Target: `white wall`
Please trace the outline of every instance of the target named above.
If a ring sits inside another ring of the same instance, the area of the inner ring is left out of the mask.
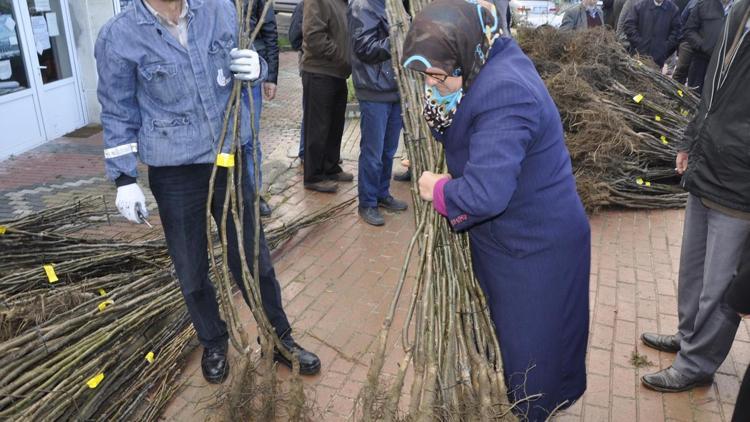
[[[74,0],[69,2],[77,57],[80,69],[81,85],[88,114],[88,122],[93,123],[99,123],[101,109],[96,97],[97,76],[94,55],[94,46],[99,30],[114,14],[115,10],[113,0]]]

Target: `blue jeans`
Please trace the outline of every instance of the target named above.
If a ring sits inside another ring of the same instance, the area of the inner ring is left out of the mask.
[[[186,305],[200,342],[207,348],[226,344],[228,337],[226,323],[221,319],[215,290],[208,273],[209,269],[206,226],[206,200],[208,196],[209,180],[213,166],[209,163],[169,167],[149,167],[149,184],[157,203],[165,235],[169,253],[172,259]],[[282,304],[282,297],[263,230],[261,226],[259,262],[259,278],[263,306],[270,321],[279,336],[289,334],[291,329]],[[252,187],[246,173],[243,177],[243,198],[245,202],[242,225],[244,237],[243,241],[246,259],[252,274],[254,257],[254,217],[252,203],[253,196]],[[230,213],[227,219],[228,263],[235,280],[241,280],[241,267],[234,223]],[[211,202],[211,213],[219,226],[226,189],[227,174],[226,169],[220,169],[217,174],[214,197]],[[241,291],[247,302],[247,295],[241,282],[237,282]]]
[[[402,127],[402,119],[400,102],[392,103],[359,101],[361,116],[360,124],[361,132],[358,180],[359,207],[376,207],[378,200],[388,197],[394,156],[397,150],[399,138]]]
[[[260,121],[263,101],[262,90],[262,83],[258,83],[252,90],[254,110],[254,131],[252,141],[257,151],[257,157],[258,163],[262,163],[262,156],[261,145],[259,137],[260,129]],[[244,158],[247,163],[248,174],[253,185],[255,180],[254,172],[253,153],[251,148],[245,148],[245,156]],[[246,91],[243,91],[243,99],[249,107],[249,99],[247,96]],[[262,165],[259,169],[260,186],[262,187]]]

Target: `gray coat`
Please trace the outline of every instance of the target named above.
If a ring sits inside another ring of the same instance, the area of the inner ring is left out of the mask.
[[[565,13],[559,30],[574,30],[587,29],[588,25],[587,12],[585,6],[582,4],[578,6],[569,8]],[[604,24],[602,11],[598,6],[596,9],[597,18],[603,26]]]

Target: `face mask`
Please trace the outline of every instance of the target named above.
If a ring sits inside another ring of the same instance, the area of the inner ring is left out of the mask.
[[[463,88],[446,95],[441,94],[434,86],[425,85],[425,95],[424,93],[425,105],[423,114],[429,126],[434,129],[442,133],[450,126],[454,115],[463,95]]]

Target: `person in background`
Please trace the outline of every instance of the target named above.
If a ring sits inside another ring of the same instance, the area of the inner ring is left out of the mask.
[[[437,140],[443,144],[449,174],[437,174],[427,171],[419,176],[419,193],[457,231],[468,231],[474,272],[485,294],[499,340],[510,402],[518,405],[513,409],[530,421],[546,421],[552,411],[572,405],[586,390],[585,360],[589,319],[590,227],[578,195],[558,110],[533,64],[512,38],[504,36],[496,9],[484,1],[437,0],[425,6],[415,18],[404,43],[405,68],[425,74],[423,115]]]
[[[651,57],[657,66],[661,69],[668,58],[677,50],[680,33],[679,9],[672,0],[638,0],[633,5],[632,9],[628,11],[623,25],[623,29],[629,43],[630,52],[645,56]]]
[[[295,7],[291,19],[288,34],[288,38],[292,49],[299,52],[298,60],[300,64],[300,76],[302,71],[301,69],[302,49],[303,38],[302,25],[304,4],[304,0],[300,0]],[[301,121],[299,147],[297,156],[303,164],[304,162],[304,117]],[[304,104],[304,94],[301,102]]]
[[[351,48],[352,78],[361,113],[360,125],[361,133],[358,181],[359,214],[364,221],[375,226],[381,226],[386,223],[378,208],[382,208],[395,211],[407,210],[407,204],[393,197],[390,193],[390,184],[393,162],[403,124],[398,86],[392,66],[390,47],[389,27],[384,0],[351,0],[348,10],[348,20]]]
[[[201,364],[203,376],[209,383],[222,383],[229,374],[227,327],[221,319],[215,290],[209,276],[206,216],[209,207],[216,223],[220,226],[228,176],[226,168],[219,168],[216,173],[214,198],[209,198],[209,183],[218,153],[230,153],[231,144],[226,142],[222,151],[218,151],[226,107],[231,95],[234,79],[250,82],[253,87],[265,79],[267,66],[254,50],[236,50],[236,13],[232,3],[222,0],[142,0],[134,3],[103,26],[94,45],[98,77],[97,95],[101,105],[106,176],[117,185],[116,205],[120,213],[131,222],[141,223],[149,216],[144,195],[137,182],[137,159],[148,165],[149,185],[157,203],[168,249],[187,309],[203,349]],[[249,268],[259,279],[263,308],[288,353],[299,355],[300,373],[313,374],[320,371],[320,359],[298,345],[293,338],[262,226],[260,227],[259,268]],[[246,167],[242,165],[244,198],[243,243],[247,262],[254,262],[254,214],[252,204],[255,192]],[[228,264],[235,280],[242,280],[239,246],[233,219],[229,216],[225,226],[229,240]],[[252,136],[247,123],[237,135],[244,147]],[[277,351],[273,359],[291,368],[292,363]],[[245,102],[241,102],[242,116],[250,115]],[[247,294],[241,281],[237,284],[247,302]]]
[[[683,30],[684,38],[690,46],[692,53],[692,60],[687,79],[689,86],[695,88],[697,92],[701,93],[708,64],[719,36],[724,26],[725,19],[735,0],[699,0],[690,13]]]
[[[347,7],[347,0],[305,0],[303,12],[303,54],[301,62],[303,90],[305,156],[304,163],[304,187],[311,190],[330,193],[336,192],[338,188],[337,182],[348,182],[353,180],[353,174],[344,171],[339,165],[348,91],[346,80],[351,73],[349,42],[346,19]]]
[[[274,99],[276,94],[279,62],[279,52],[277,28],[272,4],[264,18],[260,23],[261,16],[266,0],[253,1],[253,8],[251,18],[251,27],[261,26],[253,46],[258,53],[266,62],[268,66],[268,77],[262,84],[258,84],[252,88],[254,120],[253,144],[256,150],[258,164],[262,162],[262,154],[259,136],[262,107],[264,98],[269,101]],[[253,162],[253,148],[247,148],[245,160],[248,167],[248,172],[253,182],[255,182]],[[265,217],[271,215],[272,209],[261,194],[259,207],[260,215]],[[260,182],[257,187],[262,188],[262,174],[260,165],[258,169]],[[249,103],[248,96],[243,92],[244,100]]]
[[[690,0],[689,2],[681,12],[680,18],[681,26],[680,44],[679,45],[677,54],[678,58],[672,77],[675,80],[683,84],[687,83],[688,76],[693,58],[693,52],[689,42],[685,38],[685,26],[689,17],[690,13],[699,0]]]
[[[564,31],[567,30],[578,30],[592,28],[604,25],[603,11],[597,6],[597,0],[583,0],[580,5],[571,7],[565,11],[562,22],[559,29]]]
[[[703,93],[695,116],[686,129],[676,160],[677,173],[683,174],[682,185],[689,194],[685,215],[678,284],[678,332],[673,334],[642,333],[643,344],[658,350],[677,354],[671,366],[655,373],[644,375],[641,380],[646,387],[663,392],[679,392],[712,383],[714,375],[730,351],[740,320],[739,315],[722,300],[740,262],[742,251],[750,232],[750,162],[748,158],[750,143],[747,129],[750,125],[750,98],[747,94],[750,83],[750,0],[740,0],[733,6],[710,61]]]

